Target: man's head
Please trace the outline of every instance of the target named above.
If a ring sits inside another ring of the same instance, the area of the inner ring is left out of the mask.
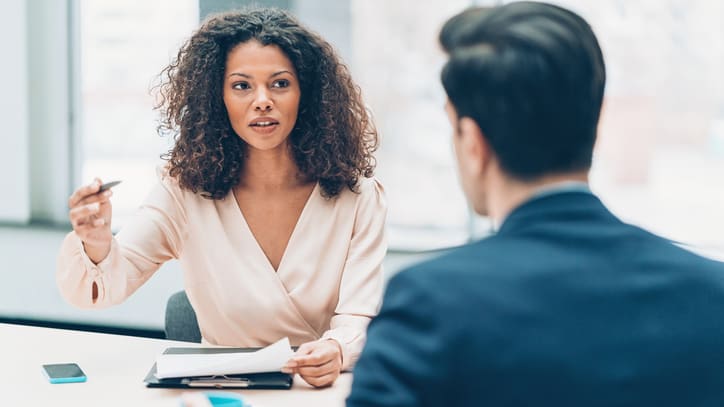
[[[440,42],[450,58],[442,71],[441,78],[448,97],[448,110],[456,132],[455,147],[459,162],[463,186],[472,201],[475,194],[484,194],[476,184],[490,165],[496,166],[500,173],[513,180],[528,183],[552,176],[586,172],[590,167],[605,84],[605,72],[602,54],[595,36],[590,27],[580,16],[556,6],[532,2],[521,2],[488,9],[470,9],[450,19],[441,31]],[[479,157],[471,162],[465,161],[476,153]],[[481,140],[479,145],[473,145],[476,137]],[[477,212],[485,212],[484,208],[476,208]]]

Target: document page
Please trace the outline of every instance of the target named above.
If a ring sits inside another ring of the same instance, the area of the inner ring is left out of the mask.
[[[291,348],[288,338],[285,337],[273,344],[254,352],[243,352],[208,354],[164,354],[158,357],[156,363],[156,377],[160,379],[182,377],[240,374],[271,372],[279,372],[294,353]]]

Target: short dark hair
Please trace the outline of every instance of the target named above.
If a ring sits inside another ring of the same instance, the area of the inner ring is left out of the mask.
[[[449,53],[463,41],[469,41],[470,30],[474,30],[479,21],[487,15],[493,8],[487,7],[477,6],[479,7],[471,7],[450,18],[443,26],[439,35],[439,40],[442,47],[445,52]]]
[[[605,69],[602,53],[593,31],[583,18],[568,10],[548,4],[533,2],[518,2],[482,11],[469,9],[449,20],[441,31],[440,42],[449,55],[449,60],[442,70],[441,79],[449,99],[460,117],[471,117],[484,133],[503,170],[512,177],[523,180],[533,180],[545,175],[590,169],[605,84]]]
[[[373,154],[378,144],[377,133],[362,99],[359,87],[353,82],[349,71],[330,44],[317,34],[302,25],[288,12],[274,8],[248,8],[210,16],[181,48],[175,60],[161,72],[157,108],[163,113],[159,133],[174,133],[175,145],[162,157],[168,161],[169,174],[177,179],[181,187],[212,199],[223,199],[238,182],[244,167],[246,144],[232,129],[223,100],[223,76],[228,53],[238,44],[253,41],[279,47],[292,63],[298,75],[301,92],[297,121],[289,137],[293,156],[298,167],[307,179],[319,181],[323,196],[336,197],[345,187],[356,192],[360,178],[373,176],[375,166]]]

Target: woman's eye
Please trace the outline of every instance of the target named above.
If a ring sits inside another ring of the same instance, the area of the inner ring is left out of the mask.
[[[283,79],[282,79],[274,82],[272,86],[276,88],[285,88],[289,86],[290,84],[289,80]]]
[[[250,85],[246,82],[240,82],[232,85],[233,90],[234,89],[241,90],[246,90],[250,89]]]

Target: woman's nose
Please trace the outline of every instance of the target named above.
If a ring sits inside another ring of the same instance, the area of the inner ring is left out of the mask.
[[[273,103],[266,89],[261,89],[256,93],[256,97],[254,101],[254,109],[258,111],[268,111],[272,109]]]

